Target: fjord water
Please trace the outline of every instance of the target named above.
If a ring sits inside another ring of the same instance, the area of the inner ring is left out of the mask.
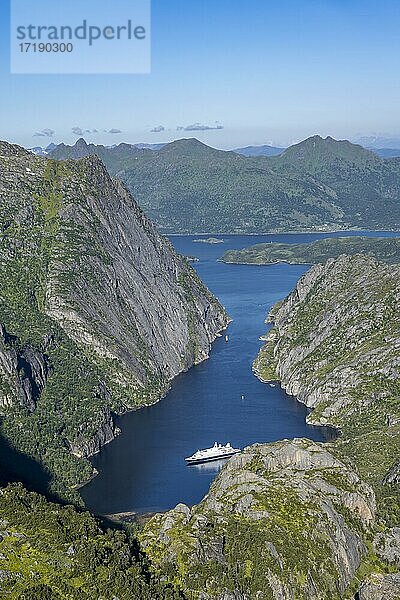
[[[196,256],[200,261],[193,264],[202,279],[224,305],[233,320],[227,332],[230,341],[225,342],[225,334],[214,343],[209,359],[178,377],[165,398],[155,405],[121,416],[117,421],[122,434],[91,460],[99,475],[81,490],[83,498],[89,508],[100,514],[159,511],[168,509],[180,502],[196,504],[206,493],[222,462],[188,467],[183,459],[198,449],[208,447],[216,441],[242,447],[250,444],[303,436],[319,441],[327,439],[332,434],[327,429],[308,426],[305,422],[306,408],[284,393],[278,385],[274,387],[261,383],[252,372],[252,363],[262,343],[258,338],[268,330],[264,320],[271,306],[290,292],[307,267],[282,264],[266,266],[229,265],[216,261],[225,250],[242,248],[257,243],[272,241],[300,243],[328,236],[324,234],[292,234],[288,235],[242,236],[219,236],[225,243],[215,244],[197,243],[193,241],[205,236],[174,236],[170,239],[179,253],[188,256]]]

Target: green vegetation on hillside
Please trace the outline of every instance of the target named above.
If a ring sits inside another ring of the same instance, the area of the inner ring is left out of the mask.
[[[18,219],[18,212],[24,210],[24,196],[15,197],[12,205],[4,200],[1,206],[0,220],[2,232],[0,239],[0,273],[2,284],[0,295],[0,320],[9,336],[4,342],[4,351],[20,353],[27,346],[43,356],[48,364],[49,377],[34,410],[20,401],[12,402],[0,423],[0,432],[8,442],[26,456],[40,461],[49,472],[50,490],[63,492],[78,501],[78,496],[66,490],[89,477],[92,472],[91,464],[71,454],[66,439],[72,443],[80,434],[83,422],[93,431],[102,426],[103,409],[108,406],[108,400],[101,391],[101,379],[99,370],[53,320],[43,312],[43,305],[46,294],[46,277],[50,253],[54,250],[59,225],[58,212],[61,200],[57,187],[63,167],[55,163],[48,163],[44,172],[42,187],[35,194],[35,209],[28,223]],[[60,483],[51,481],[50,473],[56,473]],[[2,378],[0,384],[5,389],[11,383]],[[17,390],[10,390],[12,397]],[[3,188],[3,198],[7,197]]]
[[[21,148],[0,141],[0,453],[0,596],[14,600],[176,600],[183,597],[162,580],[156,581],[137,542],[135,528],[114,525],[110,528],[79,509],[83,503],[76,488],[94,474],[88,458],[118,433],[112,415],[155,402],[165,391],[174,375],[204,359],[217,332],[227,324],[227,314],[186,261],[177,255],[169,242],[161,237],[120,183],[113,181],[97,158],[63,162],[36,157]],[[55,504],[64,500],[74,505]]]
[[[335,458],[322,446],[303,438],[247,447],[240,456],[229,461],[213,483],[206,497],[191,509],[182,504],[165,514],[157,515],[146,524],[139,537],[156,576],[167,576],[168,580],[192,600],[201,599],[204,592],[212,600],[224,597],[270,600],[284,598],[308,599],[313,598],[336,600],[352,597],[362,577],[372,571],[384,572],[390,570],[373,551],[371,541],[374,532],[372,492],[346,465]]]
[[[139,551],[133,532],[114,529],[105,529],[88,513],[77,511],[73,506],[61,506],[47,501],[43,496],[27,491],[20,485],[12,485],[0,490],[0,596],[12,600],[96,600],[102,598],[106,600],[175,600],[182,597],[169,586],[154,580],[150,575],[147,562]]]
[[[273,242],[259,244],[239,250],[230,250],[225,252],[220,260],[227,263],[266,265],[281,262],[286,262],[292,264],[311,264],[324,263],[329,259],[338,257],[343,254],[351,255],[358,254],[363,254],[388,263],[400,263],[400,238],[375,238],[357,236],[353,237],[327,238],[307,243],[277,243]]]

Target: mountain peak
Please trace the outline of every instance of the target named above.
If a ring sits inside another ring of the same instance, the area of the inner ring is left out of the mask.
[[[372,152],[356,144],[351,143],[347,140],[337,140],[330,136],[324,138],[319,135],[314,135],[299,143],[292,146],[285,150],[281,156],[282,162],[290,162],[294,164],[300,161],[304,164],[309,163],[315,164],[331,160],[338,159],[354,163],[371,163],[381,161]]]
[[[50,152],[49,151],[49,156],[57,160],[64,159],[78,159],[95,153],[96,147],[92,144],[87,144],[86,140],[81,137],[76,141],[74,145],[70,146],[66,145],[62,143],[58,145]]]
[[[82,137],[75,142],[74,147],[79,149],[80,148],[87,148],[88,146],[86,140]]]
[[[189,146],[208,147],[205,143],[202,142],[198,139],[194,137],[190,137],[192,138],[182,138],[174,141],[172,144],[176,143],[176,144]]]
[[[207,156],[219,154],[229,154],[226,152],[210,147],[196,138],[183,138],[169,143],[159,150],[159,154],[173,154],[177,156]]]
[[[128,143],[124,142],[122,142],[115,146],[116,148],[125,149],[136,149],[136,146],[133,144]]]

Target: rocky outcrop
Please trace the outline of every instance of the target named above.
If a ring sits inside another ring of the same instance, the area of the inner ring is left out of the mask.
[[[31,411],[34,410],[41,393],[45,387],[49,371],[46,356],[40,351],[29,346],[21,348],[17,338],[8,334],[5,328],[0,323],[0,409],[4,409],[11,406],[16,402],[20,403]]]
[[[385,476],[383,482],[383,483],[388,484],[399,484],[400,482],[400,462],[394,465],[391,468]]]
[[[71,453],[80,458],[86,458],[97,454],[103,446],[109,443],[120,433],[120,429],[114,423],[112,416],[108,407],[104,407],[98,416],[99,418],[99,427],[93,431],[87,431],[87,424],[80,425],[74,437],[73,442],[67,439],[66,443]]]
[[[0,322],[3,326],[0,342],[0,407],[6,416],[3,429],[10,442],[38,460],[47,460],[46,468],[68,480],[69,489],[91,474],[88,465],[66,455],[69,450],[77,457],[88,457],[118,434],[111,415],[155,402],[161,398],[176,375],[207,358],[214,338],[227,326],[228,318],[223,308],[199,279],[187,260],[177,255],[169,241],[159,235],[121,183],[112,179],[97,156],[89,156],[77,161],[58,162],[35,156],[21,148],[2,142],[0,146],[0,260]]]
[[[265,445],[251,446],[229,461],[212,485],[208,494],[199,505],[192,508],[181,505],[163,515],[158,515],[148,522],[141,536],[142,545],[157,571],[171,577],[190,598],[205,600],[239,599],[248,600],[307,598],[307,599],[342,598],[367,552],[365,537],[373,525],[375,510],[374,492],[356,474],[321,445],[302,438]]]
[[[369,577],[368,581],[363,583],[357,595],[357,600],[398,600],[400,597],[400,573],[394,573],[385,575],[381,574],[375,574]]]

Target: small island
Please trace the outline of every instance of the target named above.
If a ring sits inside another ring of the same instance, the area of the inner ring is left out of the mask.
[[[208,237],[210,238],[201,238],[193,240],[193,242],[198,243],[215,244],[219,244],[224,243],[225,240],[213,237]]]
[[[330,259],[336,258],[344,254],[348,255],[363,254],[390,264],[400,263],[400,238],[366,237],[350,237],[326,238],[307,243],[294,244],[286,243],[276,243],[272,242],[259,244],[240,250],[230,250],[225,252],[220,260],[229,264],[269,265],[284,262],[291,264],[311,264],[324,263]]]

